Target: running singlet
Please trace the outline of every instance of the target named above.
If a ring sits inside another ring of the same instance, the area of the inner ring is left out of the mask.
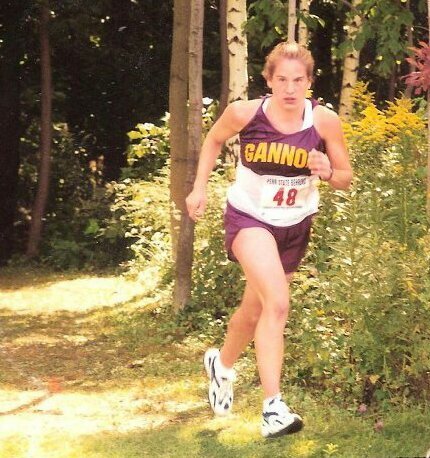
[[[314,148],[320,151],[324,151],[324,144],[313,124],[313,109],[317,102],[306,99],[305,104],[304,122],[300,131],[290,134],[283,134],[273,127],[264,113],[270,98],[266,96],[252,120],[240,131],[240,158],[236,172],[236,180],[228,190],[227,195],[228,202],[234,207],[259,220],[275,226],[290,226],[298,223],[308,216],[318,212],[319,194],[316,184],[319,178],[311,175],[310,171],[307,165],[309,152]]]

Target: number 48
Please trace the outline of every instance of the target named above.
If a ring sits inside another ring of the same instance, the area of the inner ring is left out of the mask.
[[[287,196],[285,200],[285,204],[288,206],[293,206],[295,203],[296,198],[298,190],[294,188],[290,188],[288,191]],[[284,189],[282,186],[276,193],[273,198],[274,199],[272,200],[277,202],[277,206],[281,206],[283,204],[284,200]]]

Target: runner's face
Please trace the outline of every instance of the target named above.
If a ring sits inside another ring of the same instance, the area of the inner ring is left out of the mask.
[[[307,92],[311,85],[311,81],[307,75],[306,67],[301,60],[284,58],[278,61],[275,67],[272,78],[267,81],[268,86],[272,89],[273,96],[281,105],[287,109],[292,109],[302,105]]]

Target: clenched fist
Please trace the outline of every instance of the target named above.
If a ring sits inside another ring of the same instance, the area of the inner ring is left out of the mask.
[[[333,172],[330,161],[327,155],[313,148],[309,153],[308,160],[308,166],[311,171],[311,175],[318,175],[322,180],[327,181],[331,179]]]
[[[186,204],[188,212],[190,218],[195,221],[199,218],[202,217],[206,207],[207,200],[206,193],[200,190],[194,190],[186,197]]]

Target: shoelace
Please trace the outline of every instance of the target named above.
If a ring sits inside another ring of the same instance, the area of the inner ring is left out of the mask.
[[[274,404],[276,405],[271,406],[270,411],[278,413],[277,414],[278,418],[281,417],[286,417],[292,414],[288,406],[286,405],[284,401],[280,400]]]

